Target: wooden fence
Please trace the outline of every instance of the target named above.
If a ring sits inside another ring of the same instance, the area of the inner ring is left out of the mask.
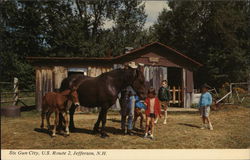
[[[13,105],[18,105],[18,103],[20,103],[25,106],[27,106],[28,105],[24,103],[24,100],[28,100],[36,98],[33,96],[22,96],[23,94],[30,93],[34,93],[34,91],[26,90],[19,90],[19,83],[18,78],[14,78],[14,81],[12,82],[0,82],[0,106],[7,103]],[[6,89],[3,88],[7,86],[9,86],[10,87]]]
[[[172,94],[172,99],[170,100],[170,104],[178,104],[180,106],[182,102],[182,98],[181,93],[182,95],[182,91],[179,85],[178,87],[173,86],[172,90],[171,88],[170,90],[171,96]]]

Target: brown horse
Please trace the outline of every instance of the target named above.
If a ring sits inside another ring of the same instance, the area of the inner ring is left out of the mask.
[[[91,77],[81,76],[77,75],[77,79],[75,75],[64,80],[62,83],[60,90],[64,90],[68,88],[63,88],[73,84],[79,86],[78,91],[79,100],[81,105],[87,107],[100,107],[101,109],[99,113],[98,119],[93,128],[93,133],[99,132],[99,128],[100,122],[102,122],[101,135],[104,138],[108,136],[105,131],[106,118],[108,109],[115,103],[121,90],[127,87],[127,86],[131,86],[136,92],[140,99],[146,99],[146,94],[145,81],[143,73],[140,67],[136,69],[130,68],[123,69],[118,69],[108,72],[104,73],[97,77]],[[76,128],[74,126],[73,116],[76,108],[73,104],[70,109],[70,128],[72,129]]]
[[[44,122],[45,116],[46,114],[47,126],[48,124],[48,129],[50,129],[50,117],[53,112],[55,112],[55,118],[53,132],[52,136],[54,137],[56,133],[56,127],[59,119],[59,113],[63,114],[64,113],[65,122],[66,130],[66,135],[69,135],[69,128],[68,115],[69,109],[72,103],[73,102],[75,106],[79,106],[79,101],[77,92],[75,87],[74,86],[72,90],[68,89],[62,92],[56,93],[58,92],[50,92],[46,93],[44,97],[43,96],[42,107],[41,119],[42,118],[41,124],[41,128],[44,128]]]

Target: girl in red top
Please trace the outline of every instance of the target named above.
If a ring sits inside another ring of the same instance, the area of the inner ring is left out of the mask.
[[[155,90],[154,88],[150,88],[148,92],[148,96],[145,101],[147,108],[145,111],[146,117],[146,127],[145,134],[144,138],[150,137],[149,138],[153,139],[154,129],[154,122],[156,115],[160,115],[161,113],[160,105],[159,100],[156,96]],[[148,133],[149,129],[149,125],[151,128],[151,132],[150,136]]]

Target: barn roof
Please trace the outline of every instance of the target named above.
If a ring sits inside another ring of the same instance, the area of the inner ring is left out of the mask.
[[[197,65],[198,66],[203,66],[202,64],[189,57],[182,53],[166,45],[159,42],[152,42],[154,43],[150,43],[143,46],[139,48],[131,50],[131,51],[125,54],[115,57],[114,58],[114,59],[118,59],[125,58],[127,56],[135,54],[139,51],[140,51],[153,46],[159,46],[166,49],[167,50],[173,51],[172,52],[172,53],[180,56]]]
[[[100,64],[107,63],[111,64],[123,60],[123,61],[128,58],[132,58],[138,55],[141,51],[152,48],[160,48],[171,53],[172,54],[187,61],[191,64],[197,67],[201,67],[203,65],[202,64],[189,57],[182,53],[166,45],[159,42],[152,42],[154,43],[150,43],[143,46],[142,47],[131,50],[125,54],[121,55],[122,56],[110,57],[27,57],[27,60],[33,64],[44,64],[63,63],[68,63],[66,64],[73,63],[96,63]]]

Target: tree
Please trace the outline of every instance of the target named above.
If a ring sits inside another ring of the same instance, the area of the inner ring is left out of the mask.
[[[113,45],[112,43],[114,50],[114,55],[118,55],[123,53],[125,47],[137,47],[143,44],[143,32],[144,34],[143,27],[144,26],[146,19],[146,15],[144,10],[145,6],[145,5],[142,1],[134,0],[121,0],[122,4],[122,5],[118,8],[117,15],[114,20],[115,25],[112,29],[114,33],[112,37],[113,37]]]
[[[10,0],[12,1],[1,1],[0,10],[0,38],[1,43],[0,50],[0,60],[1,66],[0,75],[0,80],[9,81],[16,77],[21,78],[21,87],[30,87],[34,82],[34,68],[30,66],[26,60],[26,56],[71,56],[98,57],[110,55],[118,55],[123,53],[124,47],[129,46],[135,47],[140,45],[145,42],[145,37],[143,29],[146,16],[144,10],[144,6],[141,1],[133,0],[122,0],[112,1],[108,0],[92,1],[69,0],[53,1],[44,1],[40,0],[36,1]],[[104,28],[103,25],[106,20],[114,21],[115,26],[112,28]]]
[[[157,23],[154,26],[158,40],[164,43],[168,44],[185,53],[189,56],[204,64],[204,66],[197,73],[196,77],[198,77],[197,81],[199,85],[205,82],[211,83],[218,88],[223,82],[233,82],[246,81],[246,76],[249,71],[249,51],[249,3],[248,1],[169,1],[170,10],[165,10],[159,15]]]

